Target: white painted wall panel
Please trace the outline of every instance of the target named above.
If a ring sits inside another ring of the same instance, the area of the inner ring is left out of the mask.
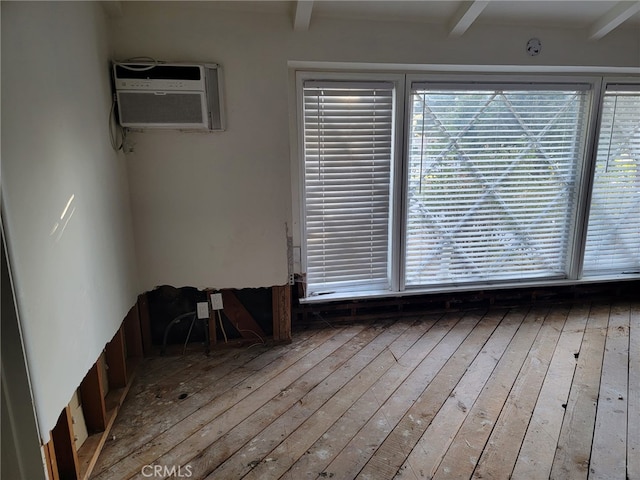
[[[109,145],[108,118],[111,101],[108,71],[109,52],[105,18],[99,4],[91,2],[2,2],[2,191],[3,213],[22,329],[41,438],[45,441],[60,412],[136,300],[138,290],[125,157],[116,154]]]

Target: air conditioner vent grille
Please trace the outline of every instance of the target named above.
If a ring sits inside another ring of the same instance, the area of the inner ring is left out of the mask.
[[[120,106],[120,121],[122,125],[158,124],[182,126],[186,127],[207,126],[207,119],[203,117],[203,109],[204,95],[200,93],[164,93],[160,95],[150,92],[138,92],[118,92],[118,99]]]

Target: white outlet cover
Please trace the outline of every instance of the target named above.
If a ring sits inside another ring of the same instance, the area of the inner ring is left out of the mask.
[[[200,319],[204,319],[209,317],[209,313],[208,304],[207,302],[198,302],[197,305],[197,317]]]
[[[214,293],[210,295],[210,298],[212,310],[223,310],[223,305],[222,294],[220,293]]]

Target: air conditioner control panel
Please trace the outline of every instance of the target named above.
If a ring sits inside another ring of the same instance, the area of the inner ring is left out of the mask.
[[[149,79],[116,79],[116,90],[166,90],[201,91],[205,89],[204,82],[199,80],[183,80]]]

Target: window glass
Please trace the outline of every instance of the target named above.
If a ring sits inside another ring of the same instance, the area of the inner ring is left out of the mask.
[[[561,276],[565,275],[566,259],[576,194],[576,176],[583,152],[587,95],[582,89],[552,90],[528,90],[484,88],[431,89],[427,86],[419,86],[412,91],[407,181],[405,280],[406,286]]]
[[[389,288],[389,233],[392,160],[393,146],[392,142],[394,91],[392,83],[375,84],[343,82],[306,82],[304,86],[304,225],[307,295],[335,292],[339,288]]]
[[[607,90],[603,102],[592,195],[584,260],[584,274],[612,274],[637,273],[640,269],[640,89],[621,86],[615,86]]]

